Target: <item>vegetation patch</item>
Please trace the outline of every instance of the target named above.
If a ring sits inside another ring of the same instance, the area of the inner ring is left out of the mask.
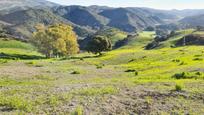
[[[0,59],[0,64],[4,64],[10,62],[6,59]]]
[[[78,107],[74,110],[75,111],[70,114],[72,115],[83,115],[84,111],[82,106],[76,106]]]
[[[172,76],[172,78],[179,79],[195,79],[202,78],[202,76],[203,76],[201,72],[183,72],[181,73],[177,73]]]
[[[30,112],[33,108],[32,102],[31,102],[20,96],[6,96],[1,94],[0,97],[0,106],[5,106],[12,109],[15,109],[23,111]]]
[[[31,66],[39,67],[43,67],[44,65],[36,63],[38,62],[36,61],[28,61],[30,62],[26,62],[25,64]]]
[[[114,94],[118,92],[118,89],[112,86],[105,86],[107,87],[95,88],[85,88],[75,92],[73,93],[75,94],[83,96],[94,96],[101,95],[110,94]]]
[[[81,72],[79,71],[74,70],[76,71],[71,72],[71,74],[81,74]]]
[[[45,80],[49,81],[56,80],[56,78],[44,75],[37,75],[33,77],[40,80]]]
[[[175,91],[182,91],[183,89],[183,85],[177,83],[175,86]]]

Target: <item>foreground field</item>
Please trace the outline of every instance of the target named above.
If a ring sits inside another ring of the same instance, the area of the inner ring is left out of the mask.
[[[1,47],[0,52],[4,52],[0,54],[4,58],[0,59],[0,114],[58,114],[63,114],[67,113],[80,115],[81,114],[105,114],[103,115],[112,114],[191,114],[200,115],[204,114],[204,46],[189,46],[173,48],[167,47],[162,48],[153,50],[144,50],[144,46],[152,40],[154,33],[148,32],[142,32],[136,40],[127,46],[107,53],[100,57],[85,53],[74,56],[67,59],[43,59],[42,55],[36,52],[31,46],[15,48],[12,45]],[[164,43],[162,44],[168,44],[172,42],[172,40]]]

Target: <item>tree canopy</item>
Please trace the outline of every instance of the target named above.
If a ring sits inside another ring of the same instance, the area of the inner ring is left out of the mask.
[[[36,29],[37,31],[33,33],[32,43],[38,48],[40,52],[46,55],[46,57],[51,58],[49,57],[65,56],[75,54],[79,52],[78,44],[77,41],[77,37],[75,33],[73,31],[71,26],[63,24],[56,24],[51,26],[45,27],[44,25],[40,24],[39,23],[36,27]]]
[[[112,49],[111,41],[106,37],[104,36],[93,36],[92,38],[87,45],[86,49],[88,52],[92,52],[92,53],[101,55],[101,52],[104,51],[108,51]]]

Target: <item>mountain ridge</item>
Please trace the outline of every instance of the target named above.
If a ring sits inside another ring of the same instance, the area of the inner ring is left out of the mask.
[[[106,27],[113,27],[121,30],[127,32],[133,33],[137,31],[143,30],[148,27],[155,27],[159,25],[164,25],[174,23],[181,23],[186,17],[199,15],[204,14],[204,9],[196,10],[164,10],[148,8],[140,7],[122,7],[116,8],[104,6],[99,6],[95,5],[91,6],[81,6],[77,5],[67,6],[63,6],[44,0],[2,0],[0,3],[0,25],[3,25],[12,30],[19,30],[23,25],[28,34],[25,36],[27,37],[34,31],[33,26],[38,23],[44,23],[45,25],[49,24],[62,22],[68,24],[72,25],[79,36],[84,37],[88,35]],[[23,24],[19,24],[19,21],[22,21]],[[6,8],[7,5],[11,6]],[[198,22],[202,23],[199,19]],[[185,12],[190,12],[189,14]],[[45,18],[48,17],[48,19]],[[27,24],[24,23],[27,22]]]

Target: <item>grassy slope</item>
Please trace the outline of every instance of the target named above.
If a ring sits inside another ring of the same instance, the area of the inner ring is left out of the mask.
[[[107,53],[101,57],[91,57],[92,55],[85,53],[76,55],[74,59],[66,60],[57,59],[39,60],[29,60],[9,61],[0,64],[0,86],[2,87],[0,90],[0,108],[7,109],[11,109],[11,111],[3,111],[7,114],[22,112],[23,113],[35,113],[39,114],[48,113],[79,113],[84,112],[86,115],[90,113],[95,114],[99,113],[104,114],[112,113],[119,114],[128,114],[132,113],[143,114],[171,114],[182,114],[186,113],[195,114],[200,114],[204,113],[204,106],[203,102],[204,90],[204,71],[203,67],[204,61],[204,46],[191,46],[174,48],[166,47],[160,49],[150,50],[144,50],[144,46],[153,40],[154,33],[147,32],[143,32],[135,41],[124,47]],[[179,79],[172,78],[173,75],[182,72],[188,72],[194,77],[198,71],[201,75],[196,78],[186,79]],[[138,75],[135,75],[135,72],[123,72],[129,69],[138,71]],[[183,89],[179,92],[175,91],[175,84]],[[74,72],[79,74],[70,74]],[[177,39],[180,37],[176,37],[173,39]]]
[[[37,49],[35,48],[30,44],[29,44],[22,42],[14,40],[4,41],[6,40],[0,40],[0,52],[5,54],[6,56],[15,57],[16,54],[16,58],[18,58],[17,56],[27,55],[28,57],[31,56],[43,56],[35,50]]]
[[[124,32],[114,28],[110,28],[108,29],[102,30],[97,33],[99,35],[107,36],[111,41],[112,45],[114,45],[117,41],[122,40],[127,37],[127,33]]]
[[[192,29],[188,29],[190,30],[182,30],[177,32],[177,35],[170,38],[169,39],[169,40],[162,42],[161,41],[161,46],[157,48],[170,47],[176,43],[177,41],[178,40],[186,35],[191,34],[195,31]]]

